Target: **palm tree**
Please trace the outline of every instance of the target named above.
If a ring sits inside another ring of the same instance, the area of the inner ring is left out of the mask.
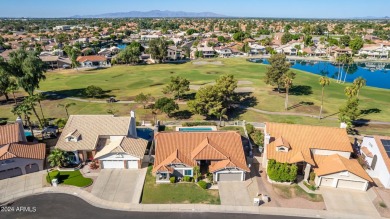
[[[225,108],[223,108],[223,109],[215,113],[215,117],[216,115],[219,119],[220,120],[219,125],[221,128],[222,120],[222,119],[226,119],[228,118],[226,114],[227,113],[227,109]]]
[[[286,72],[283,76],[282,81],[284,84],[286,91],[285,108],[286,111],[288,108],[288,100],[289,90],[291,87],[296,74],[292,71],[290,71]]]
[[[319,82],[322,87],[321,105],[319,119],[322,119],[323,102],[324,92],[324,87],[330,84],[330,79],[328,77],[322,76],[321,78],[320,76]]]
[[[77,104],[73,102],[65,104],[58,104],[57,107],[62,107],[66,110],[65,111],[68,119],[69,117],[68,108]]]
[[[66,152],[59,149],[54,149],[50,154],[48,157],[48,161],[49,161],[51,167],[56,167],[56,166],[60,167],[65,160],[66,158]]]
[[[19,90],[19,86],[18,85],[14,79],[11,79],[9,87],[7,88],[7,92],[8,92],[12,93],[15,104],[17,104],[17,101],[15,96],[15,92]]]
[[[362,87],[366,86],[366,81],[363,77],[359,77],[355,79],[353,83],[357,91],[357,92],[356,96],[358,97],[359,96],[359,92]]]
[[[24,99],[23,104],[28,105],[31,109],[38,120],[39,123],[42,128],[43,128],[44,125],[35,108],[37,101],[37,96],[33,95],[29,96],[28,96]]]
[[[15,106],[11,111],[13,114],[19,116],[21,119],[23,114],[24,115],[24,119],[27,123],[28,127],[29,126],[32,137],[34,138],[34,136],[32,124],[30,118],[31,114],[31,110],[32,110],[30,105],[23,103],[20,104]]]
[[[357,95],[357,91],[356,86],[349,86],[347,87],[346,87],[344,91],[345,91],[346,96],[351,99],[351,98],[356,96]]]

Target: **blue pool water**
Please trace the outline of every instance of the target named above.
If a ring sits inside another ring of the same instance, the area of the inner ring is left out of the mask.
[[[117,46],[119,49],[123,49],[128,45],[124,44],[119,44]]]
[[[345,66],[341,70],[342,74],[341,76],[343,81],[351,82],[358,77],[363,77],[367,82],[367,86],[390,89],[390,63],[382,63],[378,62],[374,63],[368,62],[358,62],[348,67],[349,66]],[[294,60],[290,60],[292,68],[300,70],[309,72],[314,74],[326,76],[337,79],[339,72],[339,67],[334,65],[330,62],[318,61]],[[269,64],[268,59],[249,59],[249,61],[257,63]],[[347,72],[347,74],[344,73]]]
[[[154,131],[152,129],[148,128],[136,128],[137,134],[138,137],[146,140],[151,140],[152,136],[154,135]]]
[[[26,137],[31,136],[32,136],[32,135],[31,131],[29,131],[25,130],[24,132]]]
[[[212,131],[212,128],[202,127],[203,128],[197,127],[191,127],[187,128],[179,128],[179,131],[182,132],[203,132]]]

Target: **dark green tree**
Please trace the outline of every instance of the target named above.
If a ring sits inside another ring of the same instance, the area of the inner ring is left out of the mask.
[[[155,102],[154,107],[154,108],[159,110],[164,113],[165,113],[170,117],[172,112],[179,109],[179,107],[178,105],[173,99],[165,97],[162,97]]]
[[[265,77],[265,83],[271,85],[275,86],[276,85],[278,89],[279,94],[280,92],[280,87],[283,87],[284,85],[282,78],[285,73],[289,71],[291,64],[286,60],[286,56],[283,54],[274,54],[269,58],[270,65],[267,69],[267,71]]]
[[[185,92],[190,90],[189,86],[190,84],[190,82],[186,79],[179,76],[175,76],[177,77],[171,77],[170,79],[170,83],[163,89],[163,93],[166,94],[176,93],[175,94],[175,98],[180,99]]]

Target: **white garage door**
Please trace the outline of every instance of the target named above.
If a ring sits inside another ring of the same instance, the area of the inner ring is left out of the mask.
[[[242,173],[218,173],[218,181],[242,181]]]
[[[128,163],[128,169],[138,169],[138,161],[136,160],[129,160]]]
[[[326,186],[331,187],[333,184],[333,180],[335,179],[331,178],[328,178],[322,177],[321,184],[321,186]]]
[[[365,182],[357,181],[341,180],[341,178],[338,182],[338,183],[337,187],[339,188],[354,189],[359,190],[363,190],[364,186],[365,186]]]
[[[109,161],[105,160],[104,162],[103,160],[103,167],[104,169],[117,168],[124,168],[124,161]]]

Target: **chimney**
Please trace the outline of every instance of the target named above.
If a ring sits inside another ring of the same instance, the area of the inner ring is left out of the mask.
[[[264,145],[268,145],[270,142],[270,140],[271,136],[267,133],[265,133],[265,138]]]
[[[136,118],[135,113],[134,111],[130,111],[130,124],[128,132],[128,136],[131,136],[137,138],[136,125]]]
[[[25,135],[23,123],[22,119],[18,116],[16,120],[16,122],[19,126],[19,141],[23,142],[27,142],[26,136]]]

